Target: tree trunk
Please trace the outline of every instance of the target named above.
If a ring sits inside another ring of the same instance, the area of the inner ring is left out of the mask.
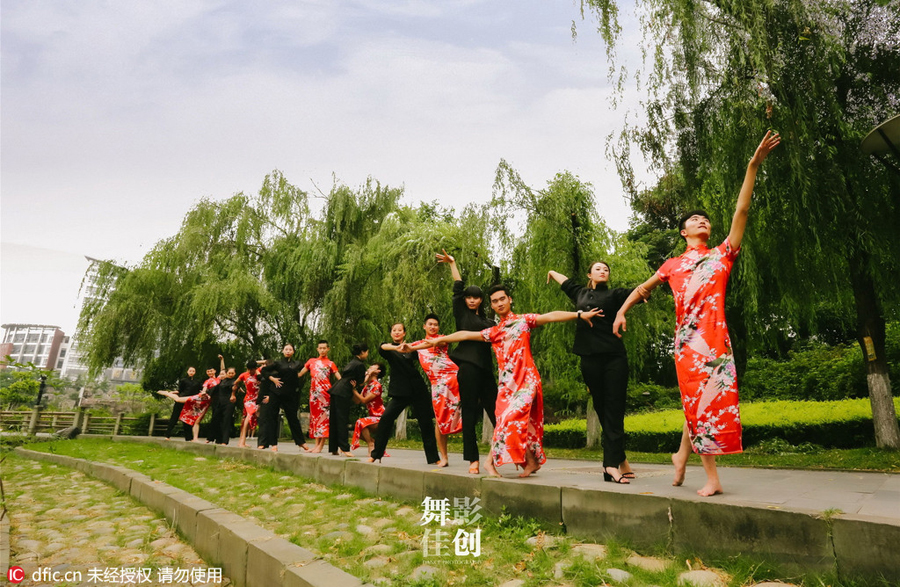
[[[589,397],[586,411],[587,421],[586,448],[594,448],[600,446],[600,437],[601,429],[599,419],[593,406],[593,400]]]
[[[394,437],[399,440],[407,440],[407,410],[403,410],[396,420],[395,425],[395,432]]]
[[[850,272],[857,313],[857,339],[862,351],[867,373],[867,382],[873,417],[876,445],[881,448],[900,449],[900,430],[893,402],[888,367],[885,354],[885,323],[873,282],[868,271],[869,263],[868,254],[857,249],[850,259]]]
[[[493,435],[494,428],[490,420],[485,412],[483,416],[483,422],[481,443],[490,445]]]

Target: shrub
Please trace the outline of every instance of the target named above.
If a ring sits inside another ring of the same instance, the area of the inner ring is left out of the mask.
[[[865,398],[824,402],[794,401],[760,402],[743,404],[741,408],[744,446],[749,447],[777,439],[793,445],[801,446],[808,443],[830,448],[854,448],[874,445],[874,431],[869,400]],[[684,418],[682,410],[667,410],[658,412],[628,416],[625,420],[627,450],[645,452],[672,452],[678,449]],[[560,448],[582,448],[586,442],[586,420],[568,420],[557,424],[545,426],[545,445]],[[894,398],[895,407],[900,414],[900,398]]]

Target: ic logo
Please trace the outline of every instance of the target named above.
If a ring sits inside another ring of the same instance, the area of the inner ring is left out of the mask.
[[[8,568],[7,576],[8,580],[13,583],[17,584],[23,581],[25,577],[25,572],[23,568],[18,566],[13,566]]]

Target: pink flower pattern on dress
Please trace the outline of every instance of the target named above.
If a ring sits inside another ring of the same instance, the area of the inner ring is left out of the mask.
[[[357,420],[355,425],[354,432],[351,444],[351,450],[358,448],[362,430],[367,427],[378,423],[384,411],[383,399],[382,398],[383,391],[381,383],[377,378],[373,378],[364,388],[361,394],[364,397],[371,394],[377,396],[373,400],[366,404],[368,416]]]
[[[547,462],[542,448],[543,430],[543,404],[541,379],[533,360],[530,344],[531,331],[537,327],[537,314],[518,315],[510,313],[498,325],[481,331],[484,340],[491,343],[497,357],[499,374],[499,385],[496,406],[496,424],[491,445],[491,457],[495,466],[511,463],[524,464],[526,451],[531,449],[540,464]]]
[[[669,282],[674,295],[676,308],[676,326],[674,346],[676,368],[684,411],[694,452],[712,455],[742,453],[742,433],[739,410],[736,369],[725,316],[725,293],[729,277],[738,253],[727,240],[711,250],[704,245],[690,248],[681,256],[667,260],[657,272],[659,279]]]
[[[330,399],[331,375],[338,372],[337,365],[328,358],[310,358],[304,366],[310,374],[311,381],[310,386],[310,407],[309,436],[313,438],[327,438],[329,433]]]
[[[431,347],[419,350],[418,355],[419,361],[431,384],[431,394],[433,407],[438,428],[442,434],[453,434],[462,430],[459,388],[457,379],[458,367],[449,357],[447,346],[441,347]],[[429,336],[425,340],[437,337]],[[424,341],[418,341],[412,344],[418,344]]]
[[[257,427],[258,411],[259,406],[256,402],[259,386],[257,376],[258,370],[251,372],[248,371],[241,374],[238,379],[245,384],[246,391],[243,402],[242,428],[245,421],[248,421],[248,431],[252,431]]]
[[[211,399],[208,391],[220,383],[220,378],[214,377],[206,380],[203,384],[200,393],[190,397],[184,404],[179,420],[190,426],[192,426],[203,418],[209,408]]]

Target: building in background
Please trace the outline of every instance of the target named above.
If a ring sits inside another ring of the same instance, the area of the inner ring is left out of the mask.
[[[0,357],[10,356],[12,360],[22,363],[30,362],[41,369],[60,370],[59,361],[66,354],[63,350],[64,341],[69,339],[59,327],[52,325],[28,324],[2,324],[4,331],[0,345]],[[0,365],[4,369],[7,365]]]

